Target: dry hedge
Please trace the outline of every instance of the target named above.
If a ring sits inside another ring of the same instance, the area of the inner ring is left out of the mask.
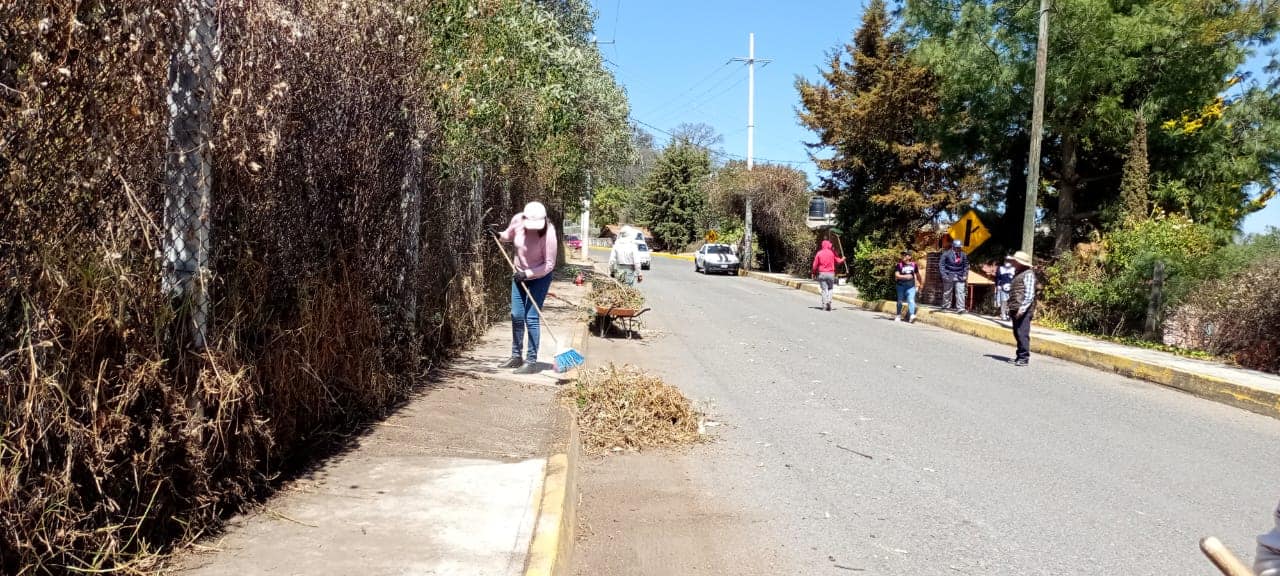
[[[150,553],[207,530],[270,484],[289,464],[310,458],[311,448],[385,411],[406,394],[433,360],[481,332],[506,284],[498,259],[486,255],[479,222],[486,209],[509,215],[526,197],[522,174],[473,185],[470,169],[434,163],[435,121],[427,99],[433,82],[422,60],[430,57],[410,11],[416,3],[381,0],[217,0],[222,56],[213,135],[212,316],[207,349],[191,350],[175,332],[177,310],[160,294],[167,67],[181,32],[174,3],[157,0],[24,0],[0,5],[0,574],[58,574],[80,569],[137,573],[150,566]],[[420,196],[420,207],[406,206],[406,182]]]

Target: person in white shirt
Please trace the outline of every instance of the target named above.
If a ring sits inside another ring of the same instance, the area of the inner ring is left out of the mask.
[[[609,264],[610,274],[621,283],[632,286],[641,278],[638,261],[634,230],[628,226],[623,226],[614,243],[609,258]]]

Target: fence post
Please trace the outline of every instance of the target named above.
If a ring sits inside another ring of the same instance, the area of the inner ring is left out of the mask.
[[[1150,295],[1146,315],[1144,338],[1153,339],[1159,334],[1163,305],[1163,287],[1166,271],[1164,262],[1158,259],[1154,264]]]
[[[405,169],[401,190],[401,235],[404,251],[401,271],[397,280],[401,312],[401,320],[406,336],[412,337],[416,328],[417,306],[417,287],[414,281],[420,262],[421,192],[421,172],[423,161],[423,146],[421,134],[416,133],[410,143],[408,166]]]
[[[167,100],[170,114],[165,171],[166,187],[164,214],[163,266],[162,289],[172,300],[179,301],[182,311],[178,316],[187,326],[179,326],[180,338],[188,338],[191,349],[200,350],[206,347],[209,316],[211,169],[212,106],[216,93],[220,51],[215,16],[216,0],[180,0],[177,4],[180,37],[169,63]]]

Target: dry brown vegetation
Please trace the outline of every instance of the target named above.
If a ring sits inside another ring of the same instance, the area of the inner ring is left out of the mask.
[[[620,450],[634,451],[647,448],[680,446],[700,441],[699,425],[702,415],[679,390],[665,383],[661,378],[630,365],[620,367],[609,365],[580,373],[578,382],[572,391],[579,410],[578,420],[584,443],[588,451],[597,453]]]
[[[487,179],[474,194],[469,171],[432,162],[438,129],[426,93],[435,83],[420,64],[425,45],[402,3],[373,0],[219,1],[223,70],[213,132],[212,315],[207,349],[192,350],[174,330],[182,311],[160,293],[166,126],[166,69],[178,34],[172,3],[155,0],[25,0],[0,4],[0,409],[0,574],[44,574],[96,571],[130,574],[148,570],[157,551],[207,531],[319,447],[395,405],[439,357],[483,331],[492,313],[484,293],[500,299],[509,275],[483,244],[479,226],[484,209],[507,215],[524,202],[530,179],[517,166],[502,185]],[[416,170],[422,205],[417,221],[404,221],[402,182]],[[409,240],[421,245],[419,260],[406,257]]]

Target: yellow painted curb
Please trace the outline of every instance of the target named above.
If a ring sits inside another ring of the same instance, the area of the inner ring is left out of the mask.
[[[651,252],[654,256],[663,258],[687,261],[694,261],[694,256],[681,254],[674,254],[663,252],[658,252]],[[599,246],[591,246],[590,250],[607,251],[610,248]]]
[[[537,516],[524,572],[525,576],[566,576],[570,574],[576,530],[577,476],[576,472],[580,446],[576,407],[573,402],[561,402],[558,407],[558,420],[566,422],[567,430],[562,444],[557,445],[547,462],[540,501],[537,504]],[[572,346],[585,356],[590,327],[584,322],[579,325],[572,338]],[[565,379],[571,383],[577,379],[580,367],[576,367],[565,374]]]
[[[1280,419],[1280,394],[1237,384],[1218,378],[1056,341],[1032,338],[1031,346],[1034,352],[1176,389],[1200,398],[1221,403],[1274,418]],[[928,324],[1008,345],[1015,345],[1011,329],[1003,326],[976,323],[957,316],[921,309],[917,315],[917,322]],[[869,310],[893,314],[897,304],[887,301],[868,301],[835,294],[834,300]],[[762,280],[817,294],[819,287],[797,280],[765,275],[749,271],[746,275]]]

